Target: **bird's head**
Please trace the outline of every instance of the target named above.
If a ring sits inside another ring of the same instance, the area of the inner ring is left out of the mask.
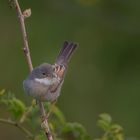
[[[34,69],[31,73],[29,77],[30,79],[35,80],[35,81],[46,85],[50,85],[54,83],[59,80],[59,79],[56,73],[55,72],[55,66],[47,63],[44,63],[40,65],[39,66],[34,68]]]

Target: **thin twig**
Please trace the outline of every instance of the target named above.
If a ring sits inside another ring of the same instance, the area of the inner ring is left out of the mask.
[[[42,118],[42,122],[41,126],[45,131],[46,137],[47,135],[48,140],[53,140],[52,134],[51,134],[48,122],[48,119],[45,112],[44,106],[42,102],[38,102],[40,110],[40,115]]]
[[[21,29],[22,34],[23,38],[24,48],[23,46],[23,51],[25,55],[27,62],[30,72],[32,72],[33,68],[32,62],[31,59],[29,47],[28,42],[26,30],[25,25],[24,19],[25,21],[25,19],[22,13],[21,9],[19,5],[18,0],[14,0],[17,13],[19,18]]]
[[[14,0],[15,5],[17,13],[19,18],[21,29],[22,34],[23,38],[24,48],[23,46],[23,51],[25,55],[27,62],[30,72],[32,72],[33,68],[32,62],[31,59],[29,47],[28,42],[26,30],[24,21],[25,19],[25,18],[22,13],[20,6],[18,2],[18,0]],[[48,122],[45,111],[44,106],[42,102],[38,101],[39,105],[39,107],[41,115],[42,123],[45,123],[46,127],[45,125],[46,128],[44,130],[46,135],[48,139],[49,140],[53,140],[49,127]]]
[[[0,123],[2,123],[12,125],[18,128],[25,134],[29,137],[27,138],[34,140],[34,137],[31,132],[26,129],[26,128],[15,122],[10,120],[2,119],[0,117]]]

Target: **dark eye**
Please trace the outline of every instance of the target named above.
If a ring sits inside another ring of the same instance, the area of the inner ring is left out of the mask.
[[[47,74],[43,72],[42,75],[46,75]]]

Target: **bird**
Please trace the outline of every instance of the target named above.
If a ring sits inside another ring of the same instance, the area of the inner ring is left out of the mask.
[[[70,60],[72,55],[75,51],[76,49],[79,45],[76,43],[65,41],[61,48],[59,53],[55,60],[54,64],[44,63],[34,68],[33,70],[27,77],[23,82],[23,88],[26,94],[33,97],[34,98],[39,101],[44,102],[46,101],[51,102],[55,102],[58,98],[60,94],[62,86],[64,82],[65,76],[68,68],[68,64]]]

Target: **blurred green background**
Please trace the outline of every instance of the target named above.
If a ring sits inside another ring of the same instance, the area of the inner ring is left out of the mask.
[[[67,0],[42,0],[38,1],[32,0],[19,0],[21,5],[22,9],[31,8],[32,10],[32,16],[26,20],[26,23],[32,59],[34,66],[36,66],[43,62],[48,62],[53,63],[56,56],[64,40],[68,40],[78,42],[80,46],[77,50],[72,59],[62,92],[57,104],[65,115],[68,121],[74,121],[82,123],[86,128],[90,135],[97,138],[100,133],[96,125],[97,116],[101,113],[105,112],[110,113],[114,120],[124,127],[126,136],[140,138],[140,108],[139,110],[140,102],[140,23],[140,0]],[[28,73],[28,69],[22,50],[23,43],[19,24],[15,10],[9,9],[8,0],[1,0],[0,3],[0,89],[4,88],[15,93],[17,97],[24,100],[29,104],[31,100],[24,93],[22,87],[22,82],[26,77]],[[21,138],[22,134],[15,128],[0,124],[0,139],[3,140],[16,139],[25,140],[25,137]],[[4,108],[0,106],[0,117],[7,116],[4,113]]]

